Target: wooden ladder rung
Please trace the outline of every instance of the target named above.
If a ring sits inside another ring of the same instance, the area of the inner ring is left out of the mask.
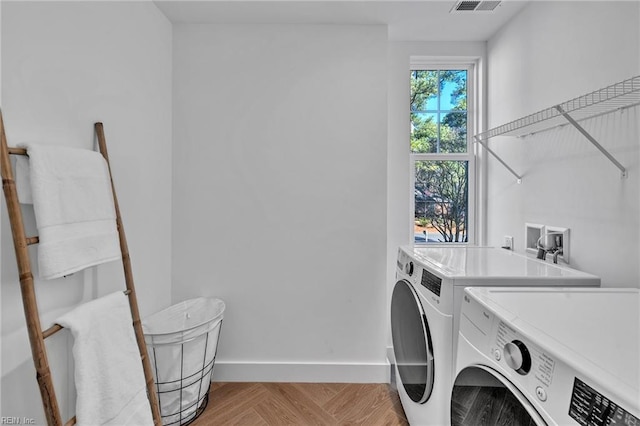
[[[24,148],[8,147],[8,150],[9,154],[14,155],[22,155],[27,156],[27,150]]]
[[[27,237],[26,240],[27,245],[31,245],[39,243],[39,237],[37,236],[33,236],[35,237]]]
[[[77,422],[76,416],[73,416],[71,419],[66,422],[64,426],[72,426],[76,424]]]
[[[53,326],[43,331],[43,338],[45,339],[51,336],[64,328],[60,325],[58,324],[54,324]]]

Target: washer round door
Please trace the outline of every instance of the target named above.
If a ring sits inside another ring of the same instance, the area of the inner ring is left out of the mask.
[[[391,303],[391,327],[393,344],[396,363],[401,382],[408,396],[416,403],[425,403],[431,395],[433,389],[434,373],[434,364],[433,349],[428,321],[418,295],[412,285],[407,280],[401,280],[396,283],[393,291]]]
[[[451,397],[451,426],[476,425],[542,426],[548,425],[533,406],[513,384],[494,370],[482,365],[474,365],[460,371],[455,380]]]

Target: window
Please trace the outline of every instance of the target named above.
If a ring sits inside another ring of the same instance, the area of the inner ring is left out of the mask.
[[[412,227],[416,243],[465,243],[473,240],[473,213],[474,165],[471,138],[473,131],[473,97],[473,66],[432,67],[413,65],[410,73],[411,89],[410,103],[411,133],[410,139],[413,195],[412,200]]]

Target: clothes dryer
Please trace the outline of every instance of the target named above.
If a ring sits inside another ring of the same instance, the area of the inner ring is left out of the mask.
[[[592,275],[548,263],[499,248],[458,246],[418,247],[399,247],[397,262],[396,279],[391,302],[391,325],[395,369],[399,395],[408,420],[412,426],[441,426],[449,423],[452,381],[455,370],[455,358],[460,307],[465,286],[600,286],[600,279]]]
[[[640,289],[518,288],[471,288],[466,290],[461,313],[455,382],[452,393],[451,414],[452,425],[478,424],[477,419],[484,419],[484,424],[588,426],[623,425],[640,425]]]

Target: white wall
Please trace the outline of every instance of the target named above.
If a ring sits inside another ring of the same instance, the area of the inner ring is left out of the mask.
[[[2,2],[2,106],[9,144],[30,141],[93,148],[93,122],[104,121],[111,163],[129,245],[141,314],[148,314],[170,304],[171,248],[171,25],[151,2]],[[44,419],[26,332],[15,259],[4,199],[2,203],[1,278],[2,312],[2,415],[35,418],[37,424],[44,424]],[[67,278],[50,281],[36,280],[37,295],[45,328],[60,313],[89,298],[125,288],[120,261],[87,272],[77,273]],[[73,389],[69,389],[66,353],[68,340],[65,332],[53,337],[50,361],[55,367],[54,379],[66,420],[73,412]],[[24,208],[28,229],[35,234],[32,208]]]
[[[217,380],[385,381],[389,370],[385,360],[386,176],[386,95],[386,27],[380,26],[261,25],[175,25],[174,30],[173,265],[173,301],[199,296],[218,296],[228,304],[215,368]]]
[[[503,235],[514,235],[517,251],[524,251],[524,222],[530,222],[570,228],[571,266],[601,276],[603,286],[640,287],[640,272],[637,260],[640,256],[640,150],[639,137],[640,107],[617,113],[584,122],[583,126],[629,170],[629,177],[621,180],[619,171],[571,126],[540,133],[522,140],[500,137],[491,140],[491,146],[524,177],[521,185],[492,158],[488,163],[488,243],[499,246]],[[488,107],[490,127],[498,125],[640,74],[640,2],[582,2],[533,2],[488,42]]]

